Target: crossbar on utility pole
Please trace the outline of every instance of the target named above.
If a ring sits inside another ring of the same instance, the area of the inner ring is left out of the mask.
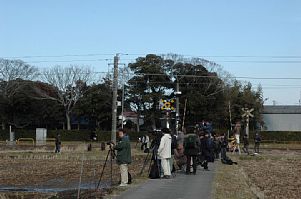
[[[116,56],[114,56],[114,71],[113,86],[113,90],[112,107],[112,124],[111,141],[115,143],[116,143],[116,134],[117,118],[117,99],[118,81],[118,68],[119,54],[116,54]]]

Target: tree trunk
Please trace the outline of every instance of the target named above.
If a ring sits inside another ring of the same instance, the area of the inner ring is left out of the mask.
[[[152,113],[151,121],[152,123],[152,129],[156,129],[156,123],[155,116],[154,115],[156,114]]]
[[[137,117],[137,132],[140,132],[140,127],[139,122],[140,118],[140,114],[138,112]]]
[[[70,117],[69,113],[66,112],[66,117],[67,129],[68,131],[71,130],[71,124]]]

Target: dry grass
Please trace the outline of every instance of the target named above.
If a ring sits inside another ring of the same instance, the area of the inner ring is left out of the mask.
[[[301,194],[301,180],[300,176],[301,170],[301,162],[300,153],[292,151],[277,151],[275,150],[264,154],[260,157],[252,159],[246,159],[242,158],[242,167],[250,181],[256,185],[264,195],[264,198],[285,198],[296,199],[300,198]]]
[[[84,157],[82,179],[82,184],[89,184],[90,188],[94,189],[97,183],[104,164],[104,161],[108,151],[100,151],[100,148],[94,147],[92,152],[87,152],[87,144],[78,144],[76,145],[65,145],[62,149],[62,154],[57,154],[53,153],[53,147],[47,147],[31,148],[27,149],[23,147],[20,149],[16,148],[8,148],[4,147],[0,153],[0,187],[37,188],[55,188],[77,188],[79,180],[82,161],[82,157]],[[129,168],[134,179],[137,178],[143,163],[145,155],[136,149],[133,149],[133,162]],[[46,198],[51,196],[54,194],[28,193],[23,193],[24,198]],[[114,160],[113,161],[113,183],[116,184],[119,180],[119,169]],[[110,162],[108,162],[104,174],[102,182],[107,184],[110,180]],[[22,195],[22,193],[0,193],[0,199],[5,198],[18,198],[17,195]]]
[[[251,199],[256,198],[256,195],[251,191],[247,182],[245,178],[241,175],[240,170],[240,165],[225,165],[218,161],[214,163],[217,164],[216,169],[216,173],[214,181],[213,194],[215,199]]]
[[[231,159],[238,161],[239,165],[224,165],[220,164],[217,168],[217,174],[215,180],[214,194],[215,198],[259,198],[272,199],[276,198],[291,199],[300,198],[301,194],[301,179],[299,175],[301,172],[301,152],[297,151],[279,150],[273,150],[269,151],[263,151],[263,153],[257,156],[252,156],[240,155],[242,156],[231,155]]]

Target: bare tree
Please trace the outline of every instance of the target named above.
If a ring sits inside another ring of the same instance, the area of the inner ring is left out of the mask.
[[[91,69],[87,67],[72,65],[68,67],[63,67],[59,65],[44,71],[44,78],[46,82],[52,85],[56,88],[57,93],[57,97],[55,98],[42,91],[40,93],[41,98],[51,99],[57,101],[64,107],[67,125],[67,129],[71,131],[71,123],[70,118],[72,111],[74,107],[78,101],[83,95],[87,84],[92,78],[93,73]]]
[[[13,81],[18,79],[27,80],[31,80],[35,78],[40,74],[38,74],[38,70],[37,68],[33,66],[28,64],[21,60],[14,60],[4,59],[0,58],[0,84],[1,82],[0,89],[0,94],[3,99],[8,100],[15,92],[15,91],[19,89],[20,85],[19,86],[19,81]],[[0,116],[0,117],[2,121],[2,129],[5,129],[5,116],[1,115]]]
[[[1,91],[0,89],[1,94],[5,97],[9,97],[7,91],[8,87],[12,86],[9,84],[16,83],[12,80],[20,79],[27,80],[31,80],[38,76],[38,69],[35,67],[28,64],[21,60],[16,60],[0,59],[0,81],[2,82]]]
[[[19,78],[25,80],[31,80],[38,76],[38,69],[35,67],[28,64],[21,60],[15,60],[1,59],[0,57],[0,80],[3,81],[10,82],[8,81],[14,80]]]

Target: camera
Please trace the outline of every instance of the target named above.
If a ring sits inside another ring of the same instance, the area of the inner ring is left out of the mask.
[[[155,130],[152,131],[152,135],[153,139],[151,143],[151,148],[155,148],[154,147],[158,148],[160,144],[161,138],[163,136],[163,132],[160,130],[155,129]]]
[[[111,141],[106,143],[108,145],[112,145],[114,143]]]

